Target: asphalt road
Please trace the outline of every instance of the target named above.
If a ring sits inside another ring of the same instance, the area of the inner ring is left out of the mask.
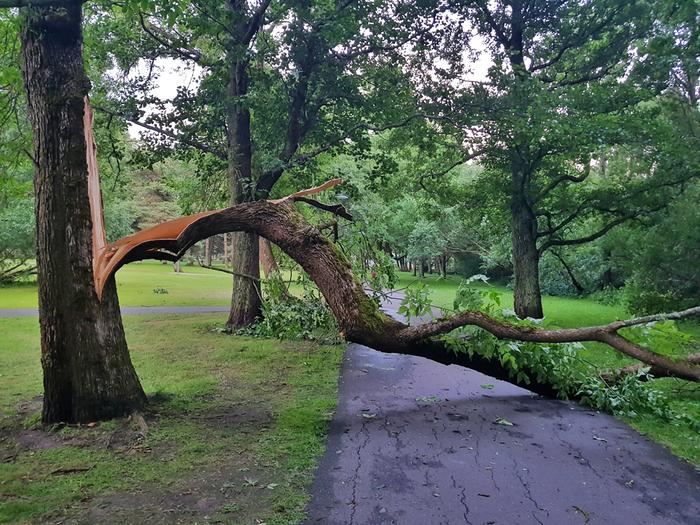
[[[382,354],[360,345],[349,345],[342,366],[338,409],[330,427],[327,449],[319,465],[308,510],[307,525],[399,524],[404,525],[461,524],[611,524],[630,525],[655,524],[700,524],[700,472],[618,420],[571,403],[538,398],[527,391],[461,367],[440,365],[420,358]]]

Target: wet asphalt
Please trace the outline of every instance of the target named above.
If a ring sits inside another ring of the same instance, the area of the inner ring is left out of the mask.
[[[383,354],[353,343],[347,349],[342,366],[338,408],[330,426],[326,452],[320,462],[312,490],[306,525],[554,524],[700,524],[700,472],[613,417],[566,402],[539,398],[530,392],[461,367],[441,365],[421,358]]]

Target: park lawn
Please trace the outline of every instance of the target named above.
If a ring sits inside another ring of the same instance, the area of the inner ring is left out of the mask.
[[[66,426],[43,430],[38,424],[42,389],[38,344],[38,324],[35,318],[0,318],[0,523],[52,522],[140,523],[155,517],[169,523],[177,517],[192,522],[260,523],[277,524],[298,522],[302,517],[316,460],[323,450],[327,424],[335,407],[342,347],[230,336],[214,329],[224,318],[211,314],[123,317],[132,358],[151,403],[143,415],[90,426]]]
[[[545,326],[566,328],[606,324],[618,319],[624,319],[630,317],[621,305],[606,305],[584,298],[543,296],[543,305],[545,316]],[[688,460],[700,467],[700,434],[688,425],[672,425],[660,418],[653,416],[640,416],[624,419],[633,427],[657,441],[669,447],[675,454]],[[427,275],[422,280],[409,273],[399,272],[399,277],[395,286],[397,290],[424,282],[431,290],[431,300],[435,307],[450,309],[458,286],[463,278],[450,275],[444,280],[438,275]],[[674,409],[700,420],[700,388],[694,384],[679,380],[665,378],[653,381],[654,387],[664,392],[670,399]],[[581,353],[582,357],[602,369],[618,368],[635,362],[603,344],[587,343]],[[504,308],[513,308],[513,294],[511,290],[502,285],[477,282],[473,285],[479,288],[497,292]],[[700,324],[696,322],[684,322],[680,328],[694,337],[692,353],[700,351]]]
[[[172,264],[165,264],[155,261],[141,261],[126,265],[117,271],[116,276],[120,305],[124,307],[149,306],[228,306],[231,300],[232,276],[223,272],[209,269],[196,265],[181,265],[181,273],[174,273]],[[25,308],[36,308],[38,303],[36,281],[4,286],[0,286],[0,309]],[[301,289],[293,283],[290,288],[293,294]],[[290,277],[288,272],[284,272],[285,279]],[[290,276],[296,278],[296,272]]]
[[[152,261],[145,261],[130,264],[120,269],[116,275],[118,291],[121,306],[224,306],[229,304],[231,299],[231,276],[225,273],[207,269],[194,265],[181,265],[182,273],[174,273],[173,265]],[[0,287],[0,308],[37,308],[37,294],[36,283],[27,283]]]

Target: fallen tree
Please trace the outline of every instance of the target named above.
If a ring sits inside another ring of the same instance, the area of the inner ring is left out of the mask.
[[[337,247],[295,209],[294,202],[301,202],[348,219],[352,219],[344,206],[323,204],[309,196],[341,183],[338,178],[321,186],[293,194],[282,199],[238,204],[222,210],[202,213],[168,222],[125,238],[105,247],[103,252],[96,254],[96,285],[99,296],[104,282],[124,263],[150,258],[176,261],[195,243],[210,236],[233,231],[253,232],[276,244],[300,265],[317,285],[335,316],[343,338],[385,352],[420,356],[440,363],[462,365],[527,388],[542,395],[553,396],[558,394],[557,388],[545,378],[538,381],[533,370],[523,370],[526,380],[512,377],[512,371],[495,359],[453,350],[441,336],[461,327],[476,326],[501,339],[540,343],[601,342],[670,376],[700,382],[700,366],[693,362],[673,360],[635,343],[618,332],[625,328],[666,319],[679,319],[700,315],[700,307],[677,312],[614,322],[603,326],[551,330],[521,326],[498,319],[480,311],[466,311],[419,326],[409,326],[384,314],[353,273],[349,263]]]

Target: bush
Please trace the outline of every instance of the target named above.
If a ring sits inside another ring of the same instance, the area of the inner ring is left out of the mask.
[[[308,279],[301,277],[299,281],[303,288],[303,293],[301,297],[292,296],[288,293],[286,284],[279,274],[271,274],[263,283],[263,290],[265,297],[262,308],[263,318],[251,327],[243,329],[242,333],[254,336],[296,340],[302,339],[311,340],[319,340],[325,342],[339,342],[339,331],[335,318],[318,291]]]
[[[631,312],[644,314],[683,309],[700,303],[700,273],[697,268],[700,257],[700,208],[697,204],[700,200],[700,184],[696,184],[675,201],[659,223],[645,231],[638,242],[633,246],[630,261],[632,276],[625,288],[624,296],[627,305]]]

